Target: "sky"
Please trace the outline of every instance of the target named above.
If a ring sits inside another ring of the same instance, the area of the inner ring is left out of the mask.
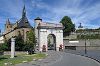
[[[25,3],[27,15],[27,17],[31,25],[34,26],[34,20],[36,17],[40,17],[43,21],[44,22],[59,23],[64,16],[68,16],[70,17],[72,21],[76,26],[77,28],[79,25],[79,23],[82,23],[83,27],[86,28],[96,28],[100,27],[100,0],[0,0],[0,28],[2,31],[3,33],[5,28],[4,27],[7,19],[9,18],[11,23],[14,23],[21,18],[22,14],[22,10]]]

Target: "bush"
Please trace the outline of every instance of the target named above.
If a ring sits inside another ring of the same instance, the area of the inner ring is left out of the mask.
[[[4,55],[4,51],[0,51],[0,55]]]
[[[0,51],[4,51],[8,49],[7,43],[4,43],[0,44]]]
[[[23,48],[25,44],[24,45],[24,41],[21,36],[17,36],[19,37],[16,37],[15,42],[15,47],[16,51],[23,51]]]

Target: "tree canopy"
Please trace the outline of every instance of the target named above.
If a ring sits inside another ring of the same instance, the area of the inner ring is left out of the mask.
[[[24,50],[28,50],[27,51],[35,49],[36,48],[34,48],[36,43],[35,36],[35,32],[33,30],[29,30],[31,31],[27,32],[27,40],[24,48],[26,49]]]
[[[8,50],[7,43],[3,43],[1,44],[0,45],[0,51],[5,51],[7,48]]]
[[[69,36],[71,32],[73,32],[75,29],[75,24],[73,24],[71,18],[67,16],[65,16],[61,19],[60,23],[62,23],[64,27],[63,32],[63,36],[66,37],[64,36]]]
[[[32,43],[36,43],[35,36],[35,32],[33,30],[29,30],[31,31],[27,32],[27,43],[32,44]]]
[[[20,35],[16,37],[15,42],[16,45],[15,46],[16,51],[22,51],[24,46],[24,41],[21,35]]]

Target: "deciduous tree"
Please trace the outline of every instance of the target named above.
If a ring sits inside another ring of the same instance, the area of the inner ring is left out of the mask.
[[[35,48],[36,41],[35,38],[35,32],[33,30],[29,30],[31,31],[27,32],[27,40],[25,46],[25,50],[29,51],[30,53],[31,55],[32,53],[32,52]]]
[[[71,32],[75,31],[75,24],[73,24],[71,18],[67,16],[65,16],[61,19],[60,23],[62,23],[64,27],[63,32],[64,37],[67,36],[69,36]]]

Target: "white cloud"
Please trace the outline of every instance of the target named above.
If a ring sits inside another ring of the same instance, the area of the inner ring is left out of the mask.
[[[44,8],[48,10],[48,13],[43,14],[45,13],[42,14],[43,17],[47,17],[54,21],[54,22],[58,22],[58,19],[60,21],[62,17],[66,15],[71,17],[73,22],[76,24],[77,27],[80,22],[82,22],[85,27],[90,27],[88,28],[92,27],[92,28],[100,26],[100,24],[95,25],[91,24],[93,23],[92,20],[94,20],[98,18],[100,18],[100,2],[96,3],[97,4],[92,4],[92,0],[86,1],[86,3],[82,5],[83,0],[70,0],[72,1],[68,0],[62,0],[58,2],[60,3],[58,4],[60,5],[56,4],[58,6],[49,6],[46,8]]]
[[[96,3],[93,4],[93,0],[53,0],[56,1],[55,4],[52,5],[52,2],[51,5],[46,3],[46,2],[43,1],[45,0],[30,0],[30,2],[27,1],[26,4],[27,4],[26,7],[28,17],[30,22],[33,24],[32,21],[33,23],[33,16],[34,18],[38,16],[37,15],[41,16],[42,19],[43,17],[43,21],[46,21],[58,23],[61,19],[62,17],[67,15],[68,16],[72,18],[72,20],[76,25],[77,27],[81,21],[83,25],[87,27],[96,27],[100,26],[100,22],[99,24],[91,24],[93,23],[92,20],[94,20],[98,18],[100,18],[100,2]],[[10,15],[10,19],[11,18],[19,19],[21,16],[22,12],[22,8],[24,4],[23,0],[10,0],[6,2],[6,0],[2,1],[4,2],[4,4],[8,5],[3,7],[4,8],[0,8],[0,10],[6,13],[8,13],[7,16],[8,14],[7,19]],[[36,12],[33,12],[36,10],[42,12],[40,11],[41,9],[45,12],[40,13]],[[5,15],[3,18],[6,17]],[[0,15],[1,17],[3,16],[1,15]],[[84,1],[84,5],[83,3]],[[3,19],[2,20],[3,22]]]

